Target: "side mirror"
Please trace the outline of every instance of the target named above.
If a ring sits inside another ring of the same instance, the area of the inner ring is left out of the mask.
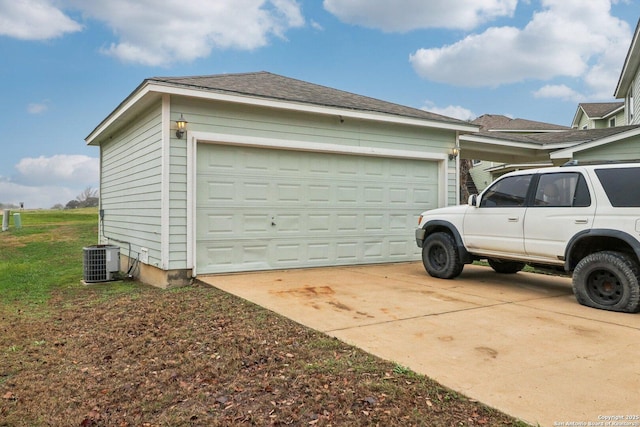
[[[476,207],[477,205],[478,199],[478,195],[474,194],[473,194],[469,196],[468,201],[468,205]]]

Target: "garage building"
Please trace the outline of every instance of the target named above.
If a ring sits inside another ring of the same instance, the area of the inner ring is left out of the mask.
[[[410,261],[420,258],[413,234],[417,215],[424,210],[458,203],[458,158],[454,154],[461,134],[478,131],[478,127],[455,119],[266,72],[206,76],[146,79],[85,139],[89,145],[100,147],[100,242],[119,245],[123,267],[137,263],[136,276],[144,282],[163,287],[182,285],[199,274]]]

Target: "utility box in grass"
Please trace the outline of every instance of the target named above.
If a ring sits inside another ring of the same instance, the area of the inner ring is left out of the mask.
[[[84,272],[83,280],[87,283],[94,283],[115,280],[116,276],[120,269],[120,265],[119,246],[113,245],[95,245],[83,248]]]

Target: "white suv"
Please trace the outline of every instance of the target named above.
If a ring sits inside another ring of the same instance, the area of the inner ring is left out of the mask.
[[[573,274],[573,290],[578,302],[591,307],[622,312],[640,312],[640,164],[635,163],[590,165],[573,165],[513,172],[500,177],[479,195],[471,195],[468,204],[425,211],[421,214],[416,235],[417,245],[422,248],[422,258],[426,271],[432,276],[445,279],[455,278],[462,272],[464,265],[484,258],[497,273],[517,273],[527,264],[544,268],[560,269]]]

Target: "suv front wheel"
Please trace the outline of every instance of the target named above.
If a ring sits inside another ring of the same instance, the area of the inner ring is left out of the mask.
[[[459,276],[465,266],[461,261],[454,238],[450,234],[443,232],[436,232],[428,236],[424,241],[422,252],[422,256],[423,264],[428,274],[436,278],[451,279]]]
[[[581,304],[592,307],[607,310],[634,313],[640,311],[640,289],[639,278],[640,268],[635,260],[623,253],[611,251],[603,251],[591,254],[582,259],[577,265],[573,274],[573,290],[577,300]]]

